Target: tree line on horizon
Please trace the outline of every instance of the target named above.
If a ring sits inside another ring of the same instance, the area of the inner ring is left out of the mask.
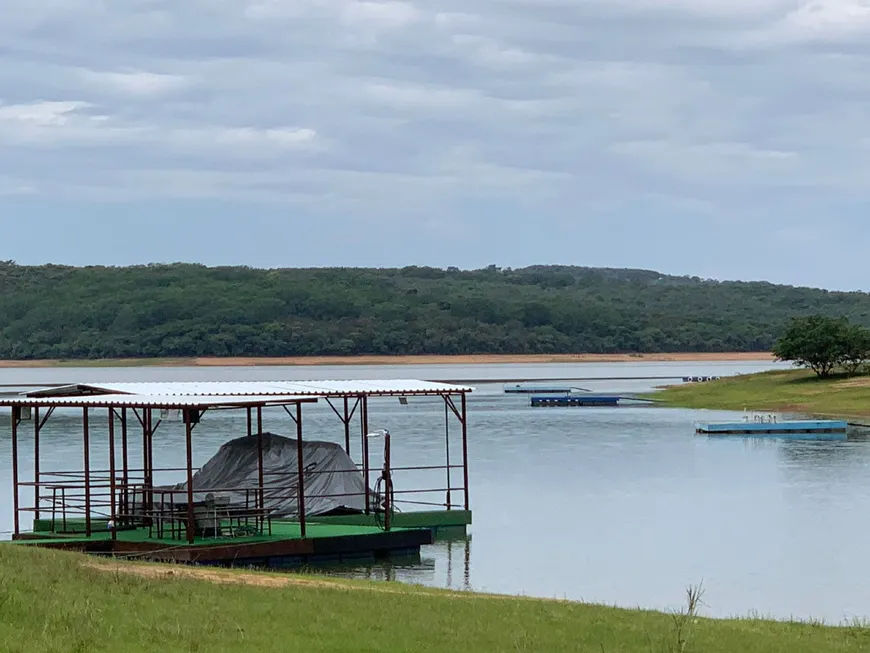
[[[21,266],[11,261],[0,263],[0,359],[35,359],[351,355],[592,353],[770,351],[793,318],[811,315],[844,316],[856,324],[870,326],[870,295],[781,286],[762,282],[728,282],[664,275],[653,271],[562,266],[536,266],[519,269],[492,267],[476,270],[407,267],[399,269],[344,268],[266,269],[178,264],[119,267]]]

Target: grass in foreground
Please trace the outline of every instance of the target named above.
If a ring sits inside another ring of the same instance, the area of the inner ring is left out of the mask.
[[[732,410],[754,410],[787,411],[823,416],[870,418],[870,377],[836,377],[828,379],[818,379],[813,372],[796,370],[771,372],[726,378],[711,382],[668,387],[652,396],[668,405],[681,407]]]
[[[5,652],[96,651],[222,652],[227,651],[379,651],[529,651],[650,652],[759,653],[763,652],[816,653],[869,650],[870,630],[859,626],[840,627],[750,620],[708,620],[563,602],[445,592],[395,584],[334,581],[327,579],[205,570],[205,579],[195,579],[188,568],[172,568],[103,562],[77,555],[0,544],[0,650]],[[248,583],[225,582],[243,579]]]

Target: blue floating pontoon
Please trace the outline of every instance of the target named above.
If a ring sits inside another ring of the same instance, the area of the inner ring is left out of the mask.
[[[767,421],[749,421],[696,423],[696,433],[713,436],[739,436],[783,438],[813,440],[843,440],[847,439],[848,422],[839,420],[797,420],[777,421],[773,419]]]
[[[586,393],[581,394],[576,394],[560,396],[535,396],[531,397],[531,407],[555,407],[578,406],[618,406],[621,397],[617,395],[605,395]]]
[[[568,385],[525,384],[504,385],[504,393],[522,393],[529,394],[540,393],[544,394],[546,393],[566,395],[581,389]]]

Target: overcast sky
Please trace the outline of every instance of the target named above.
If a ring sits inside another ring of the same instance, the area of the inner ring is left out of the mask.
[[[121,264],[176,260],[266,266],[398,265],[517,266],[542,263],[651,268],[670,273],[870,290],[870,215],[870,3],[866,0],[454,0],[3,0],[0,31],[0,258],[26,263]]]

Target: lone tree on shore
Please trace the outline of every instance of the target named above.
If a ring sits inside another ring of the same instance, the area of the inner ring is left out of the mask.
[[[816,315],[806,317],[794,318],[783,336],[775,344],[773,352],[778,359],[785,361],[793,361],[795,365],[810,368],[821,378],[829,377],[839,366],[849,374],[857,373],[870,359],[870,331],[862,327],[850,324],[846,318],[834,318]]]
[[[848,325],[844,333],[843,351],[840,364],[849,375],[853,375],[862,370],[870,359],[870,331],[858,325]]]

